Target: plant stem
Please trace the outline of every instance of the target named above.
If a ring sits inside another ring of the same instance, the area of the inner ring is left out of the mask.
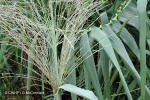
[[[54,93],[54,100],[62,100],[61,97],[60,91],[56,92],[52,92]]]
[[[44,74],[42,72],[42,92],[44,92],[44,86],[45,88],[44,83]],[[42,100],[44,100],[44,94],[42,94]]]
[[[28,72],[27,77],[28,75],[27,82],[27,89],[26,87],[27,91],[30,91],[31,85],[31,81],[32,81],[31,79],[32,75],[32,71],[33,65],[32,62],[31,64],[32,60],[28,55]],[[26,100],[29,100],[30,99],[30,95],[28,93],[26,96]]]

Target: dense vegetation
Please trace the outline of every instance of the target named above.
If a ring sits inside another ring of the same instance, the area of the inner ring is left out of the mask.
[[[149,0],[0,0],[0,100],[68,100],[84,100],[88,99],[93,100],[149,100],[150,96],[150,17],[150,5]],[[36,92],[40,92],[37,95]],[[24,93],[29,92],[31,93]]]

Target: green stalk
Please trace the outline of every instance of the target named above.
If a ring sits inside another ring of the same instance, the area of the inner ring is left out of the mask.
[[[1,44],[0,47],[0,65],[2,63],[4,54],[5,54],[5,51],[7,51],[7,45]],[[5,41],[7,39],[5,38],[1,38],[0,36],[0,39],[3,39],[0,41]]]
[[[27,72],[28,70],[27,75],[27,91],[30,91],[31,86],[31,82],[32,70],[33,66],[32,62],[31,64],[32,60],[28,55],[28,68]],[[26,100],[29,100],[30,96],[28,93],[26,96]]]
[[[58,72],[57,58],[57,37],[55,33],[55,26],[54,19],[55,21],[54,17],[53,10],[54,12],[53,7],[52,1],[50,1],[50,5],[48,6],[50,6],[51,16],[51,21],[52,27],[51,25],[53,37],[52,40],[53,38],[52,42],[53,40],[53,47],[54,59],[54,63],[55,69],[54,67],[55,71],[54,71],[56,74],[56,78],[60,79],[59,78],[58,75],[59,77]]]
[[[54,72],[56,76],[57,77],[54,77],[56,80],[55,84],[56,82],[56,90],[59,86],[59,78],[60,80],[58,70],[59,70],[58,63],[57,58],[58,60],[57,55],[57,35],[55,33],[55,20],[53,12],[54,14],[53,10],[54,12],[53,5],[52,1],[48,2],[50,3],[49,7],[50,7],[51,18],[51,22],[52,26],[51,27],[53,35],[53,41],[52,39],[53,43],[53,47],[54,61]],[[56,93],[54,91],[54,96],[55,100],[61,100],[61,95],[59,91]]]
[[[140,47],[140,65],[141,79],[141,100],[145,100],[145,92],[146,78],[146,31],[147,33],[146,28],[146,14],[147,0],[138,0],[137,2],[137,6],[139,17],[140,26],[139,24],[140,31],[139,29],[140,33],[140,45],[139,43]]]
[[[44,74],[42,72],[42,92],[44,92],[44,86],[45,88],[44,83]],[[42,94],[42,100],[44,100],[44,94]]]
[[[54,56],[54,68],[55,66],[54,70],[56,71],[54,71],[56,74],[56,76],[57,80],[56,78],[57,82],[59,81],[57,79],[59,79],[58,71],[58,67],[57,63],[58,65],[57,60],[57,46],[55,46],[53,50]]]
[[[59,89],[56,93],[54,90],[53,94],[54,92],[54,100],[62,100],[61,97],[60,91]]]

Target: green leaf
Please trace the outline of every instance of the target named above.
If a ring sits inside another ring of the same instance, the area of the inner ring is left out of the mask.
[[[89,39],[87,34],[86,31],[82,37],[81,36],[80,47],[81,47],[80,52],[83,59],[83,60],[85,67],[87,70],[91,80],[97,96],[98,96],[99,100],[103,100],[103,98],[102,93],[99,81],[97,71],[96,73],[96,68],[93,56],[89,42]]]
[[[121,70],[118,62],[116,57],[111,43],[108,37],[104,32],[105,31],[100,30],[99,28],[93,27],[91,33],[91,37],[92,37],[98,41],[101,46],[102,46],[109,57],[117,69],[119,73],[121,80],[122,83],[127,94],[129,100],[132,100],[132,97],[129,90],[126,82],[124,78],[123,74]]]
[[[67,91],[75,94],[89,99],[92,100],[98,100],[98,99],[94,94],[92,91],[86,90],[75,86],[70,84],[65,84],[59,87],[59,88],[63,89]]]
[[[132,36],[124,26],[122,29],[122,25],[117,21],[113,21],[112,25],[112,29],[116,32],[121,31],[120,37],[124,43],[128,46],[137,57],[138,58],[140,58],[140,54],[139,49],[136,43],[136,42]]]
[[[141,78],[134,66],[125,48],[122,42],[111,29],[109,26],[103,26],[103,29],[109,37],[113,46],[113,47],[120,56],[125,64],[126,64],[128,69],[132,75],[139,85],[140,85]],[[147,96],[150,96],[150,92],[148,88],[146,87],[148,86],[144,86],[146,89]]]
[[[111,100],[111,96],[110,85],[110,78],[108,72],[109,74],[109,65],[108,61],[109,63],[109,58],[104,50],[101,50],[100,53],[100,64],[102,68],[104,79],[105,85],[104,83],[105,88],[105,92],[107,99],[107,100]]]
[[[145,100],[145,88],[144,88],[146,84],[146,68],[147,70],[146,65],[146,32],[147,34],[146,23],[147,16],[146,14],[147,0],[138,0],[137,3],[137,7],[139,19],[140,26],[139,24],[139,26],[140,30],[139,28],[140,34],[140,45],[139,43],[140,49],[140,65],[141,81],[141,99],[144,100]]]

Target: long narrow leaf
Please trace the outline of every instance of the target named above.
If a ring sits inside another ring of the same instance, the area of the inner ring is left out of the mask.
[[[98,99],[94,94],[92,91],[86,90],[75,86],[70,84],[65,84],[59,87],[59,88],[63,89],[67,91],[75,94],[89,99],[92,100],[98,100]]]
[[[107,54],[110,58],[113,63],[117,69],[119,73],[122,83],[127,94],[129,100],[132,100],[132,97],[129,90],[126,82],[124,78],[123,74],[121,70],[118,62],[114,52],[113,48],[109,39],[105,33],[103,33],[105,32],[95,27],[93,29],[92,27],[91,36],[92,37],[94,38],[99,42],[100,46],[101,44]]]
[[[146,21],[147,17],[146,14],[147,0],[138,0],[137,3],[137,7],[139,19],[140,26],[139,24],[140,31],[139,29],[140,33],[140,45],[139,43],[140,49],[140,64],[141,80],[141,99],[144,100],[145,100],[145,88],[144,88],[146,84],[146,48],[145,50],[146,46],[146,29],[147,31],[146,26]]]
[[[81,55],[84,60],[84,63],[86,68],[88,72],[94,88],[96,93],[96,94],[100,100],[104,100],[103,99],[102,93],[99,81],[97,72],[96,71],[96,67],[94,61],[93,55],[91,51],[91,47],[90,46],[88,37],[86,33],[87,32],[85,32],[81,39],[80,45],[81,49],[80,51]]]

